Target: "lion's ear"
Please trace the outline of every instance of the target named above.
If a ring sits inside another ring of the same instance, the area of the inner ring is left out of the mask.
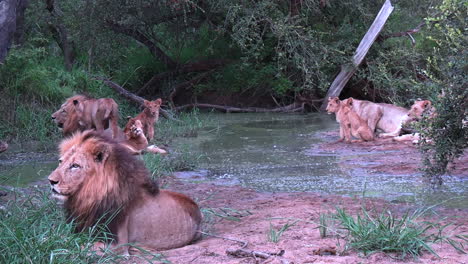
[[[347,99],[347,104],[350,106],[354,105],[353,104],[353,98],[351,97]]]
[[[83,112],[84,108],[84,107],[83,103],[80,103],[80,101],[75,99],[74,101],[73,99],[73,103],[74,105],[76,110],[80,112]]]
[[[161,105],[162,104],[162,100],[163,99],[159,98],[154,101],[157,105]]]
[[[107,160],[110,155],[111,151],[111,147],[109,144],[103,143],[98,143],[97,147],[96,145],[95,147],[92,153],[93,153],[94,160],[99,163],[103,163]]]
[[[430,103],[432,102],[428,100],[424,100],[423,103],[423,107],[425,108],[430,107],[432,103]]]

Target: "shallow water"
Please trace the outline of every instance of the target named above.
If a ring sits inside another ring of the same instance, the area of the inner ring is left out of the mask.
[[[348,160],[352,161],[355,155],[379,155],[383,153],[367,152],[355,153],[351,156],[341,156],[325,151],[311,151],[316,144],[324,140],[321,132],[339,129],[333,116],[315,113],[306,115],[292,114],[253,114],[206,114],[212,125],[200,131],[197,137],[181,138],[177,140],[177,144],[188,146],[193,155],[202,155],[199,167],[206,170],[203,174],[207,180],[213,180],[221,184],[236,184],[266,192],[293,191],[318,192],[326,194],[356,195],[370,197],[379,197],[394,201],[409,201],[424,205],[432,205],[448,200],[444,205],[449,207],[468,208],[468,180],[457,177],[444,176],[444,185],[435,191],[421,181],[421,174],[403,175],[391,175],[369,172],[362,168],[362,164],[342,161]],[[39,180],[43,181],[57,165],[55,149],[50,153],[34,154],[15,153],[7,152],[0,154],[0,185],[24,186]],[[384,152],[391,155],[392,151]]]
[[[218,127],[210,127],[199,133],[199,137],[182,139],[178,143],[189,145],[192,153],[202,155],[200,167],[208,170],[207,178],[226,184],[240,184],[246,187],[268,192],[295,191],[318,192],[329,194],[356,195],[370,197],[381,197],[395,202],[402,201],[409,201],[424,205],[431,205],[447,200],[444,206],[463,208],[468,208],[467,200],[460,197],[468,195],[468,181],[455,177],[445,177],[443,186],[437,190],[433,190],[421,181],[421,174],[405,175],[387,175],[368,172],[358,164],[342,163],[340,159],[352,159],[352,156],[340,156],[324,151],[310,151],[314,144],[322,141],[318,132],[323,131],[337,130],[338,128],[333,116],[315,113],[306,115],[276,114],[256,114],[213,114],[210,118]],[[353,155],[373,155],[372,153],[364,152]]]

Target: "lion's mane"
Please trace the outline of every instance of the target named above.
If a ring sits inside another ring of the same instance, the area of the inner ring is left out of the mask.
[[[102,146],[109,155],[105,163],[93,162],[94,166],[92,170],[96,173],[88,175],[84,181],[80,185],[68,198],[65,202],[64,206],[68,216],[68,221],[76,221],[76,231],[79,232],[96,224],[105,223],[110,233],[115,234],[119,223],[123,221],[128,212],[140,199],[144,191],[154,196],[160,192],[157,183],[149,177],[149,173],[142,161],[136,158],[124,147],[123,147],[111,138],[93,131],[84,131],[86,132],[76,134],[72,137],[63,141],[60,146],[60,150],[61,154],[65,153],[71,148],[79,144],[85,146],[84,151],[92,151],[93,147]],[[92,155],[84,155],[88,158]]]

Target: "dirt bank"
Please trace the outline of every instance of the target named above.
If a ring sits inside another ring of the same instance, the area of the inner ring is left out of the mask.
[[[272,253],[285,252],[281,257],[270,257],[266,259],[249,257],[234,257],[227,254],[227,250],[235,250],[241,248],[242,243],[215,237],[205,236],[202,240],[185,247],[163,252],[167,259],[173,263],[289,263],[338,263],[403,263],[381,253],[374,254],[367,257],[353,251],[344,251],[344,241],[332,236],[322,239],[318,229],[320,213],[336,213],[335,207],[345,208],[347,212],[354,214],[364,206],[369,209],[374,208],[387,208],[396,214],[400,214],[409,209],[415,209],[409,204],[393,204],[377,199],[363,199],[328,195],[324,196],[310,193],[261,193],[248,189],[236,186],[221,186],[208,183],[183,183],[174,179],[169,181],[169,188],[185,193],[195,198],[204,210],[213,210],[220,214],[228,212],[239,219],[239,222],[217,217],[215,221],[204,228],[208,232],[222,237],[234,239],[248,243],[244,250]],[[468,256],[459,254],[449,244],[436,244],[432,246],[439,255],[440,259],[426,252],[419,260],[407,259],[404,263],[468,263]],[[439,221],[441,216],[460,216],[443,222],[449,221],[462,225],[457,229],[456,234],[468,233],[468,224],[463,220],[468,218],[468,210],[450,210],[439,208],[431,215],[426,215],[425,220]],[[278,243],[270,242],[267,237],[271,224],[277,231],[286,223],[292,223],[296,221],[296,224],[283,233]],[[223,210],[218,208],[231,208],[237,211]]]
[[[371,173],[400,174],[412,174],[420,172],[421,159],[421,155],[416,145],[412,144],[411,141],[401,142],[394,141],[390,138],[379,138],[371,142],[347,143],[335,141],[339,138],[339,133],[335,131],[321,133],[321,137],[326,141],[324,143],[315,145],[309,152],[314,153],[324,151],[334,153],[343,156],[353,156],[350,158],[341,161],[350,164],[357,164]],[[461,177],[468,177],[468,153],[466,150],[464,155],[454,161],[454,163],[449,165],[449,174]]]

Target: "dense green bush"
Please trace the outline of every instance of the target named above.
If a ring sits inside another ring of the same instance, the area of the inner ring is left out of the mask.
[[[428,66],[427,73],[430,79],[427,85],[426,91],[429,98],[433,99],[435,108],[437,112],[436,116],[426,118],[420,129],[422,139],[420,148],[423,154],[425,175],[433,182],[442,183],[440,176],[446,172],[448,164],[463,153],[468,146],[468,86],[468,70],[467,65],[468,53],[466,49],[466,16],[468,9],[466,1],[456,0],[444,0],[435,10],[435,15],[429,18],[430,31],[427,38],[435,43],[432,53],[428,58]]]

